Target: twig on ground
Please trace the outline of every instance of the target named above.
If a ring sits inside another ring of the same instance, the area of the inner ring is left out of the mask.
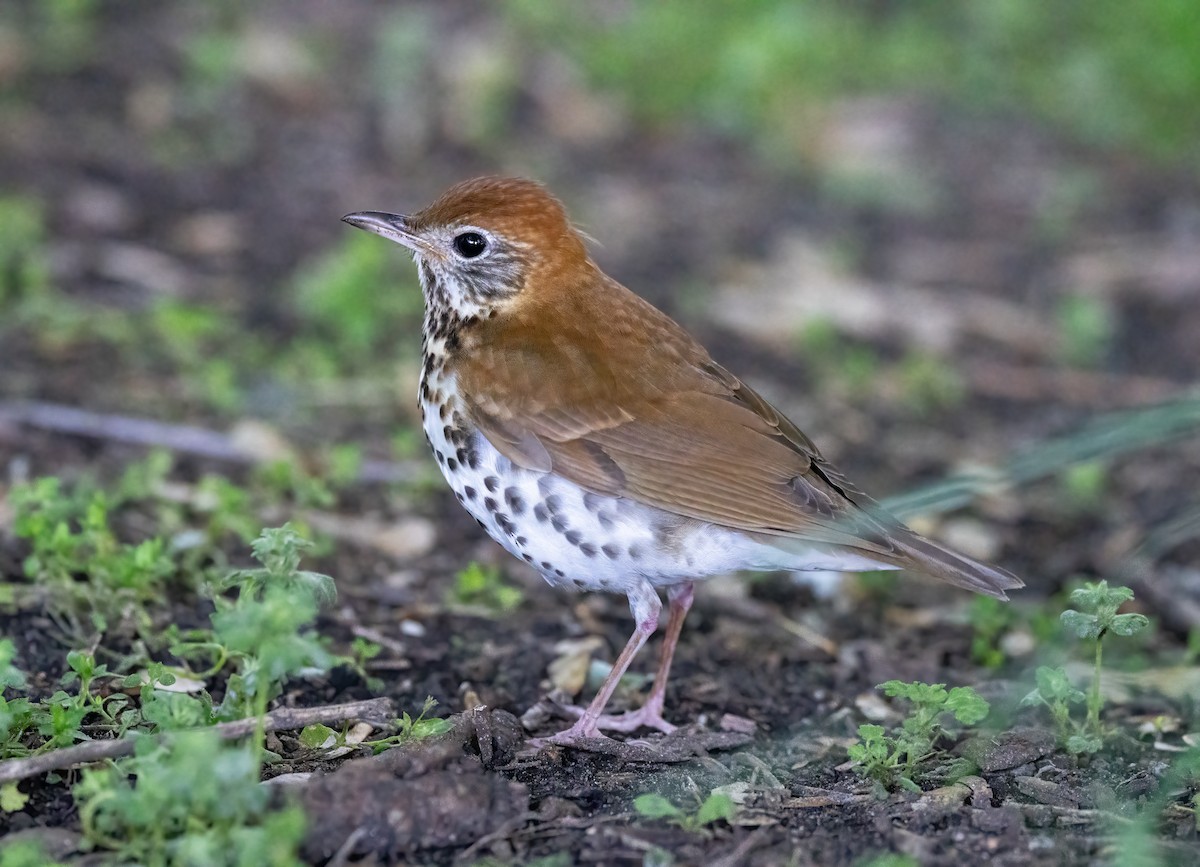
[[[133,753],[138,737],[115,740],[92,741],[34,756],[11,759],[0,763],[0,783],[15,781],[75,765],[122,757]],[[334,722],[349,719],[389,721],[395,717],[394,706],[389,698],[376,698],[357,702],[308,708],[283,708],[267,713],[263,719],[263,730],[267,732],[302,728],[310,724]],[[212,727],[222,738],[230,739],[247,736],[255,732],[258,721],[255,717],[218,724]],[[182,732],[170,732],[161,736],[168,737]]]
[[[0,426],[23,427],[52,433],[153,448],[163,448],[169,451],[240,465],[251,465],[262,462],[264,457],[241,444],[230,434],[189,425],[168,423],[145,418],[97,412],[60,404],[37,402],[8,402],[0,402]],[[375,460],[363,460],[359,469],[358,481],[364,483],[405,483],[419,479],[423,473],[416,462],[401,463]]]

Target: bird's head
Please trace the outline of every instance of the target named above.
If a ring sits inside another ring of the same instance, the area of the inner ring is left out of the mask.
[[[461,317],[487,315],[582,279],[594,269],[580,233],[573,229],[560,202],[537,183],[526,179],[486,177],[458,183],[427,207],[409,216],[373,211],[351,213],[342,218],[346,223],[389,239],[411,250],[417,264],[427,303],[448,309]]]

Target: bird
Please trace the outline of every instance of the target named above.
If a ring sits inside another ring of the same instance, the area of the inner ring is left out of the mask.
[[[407,215],[372,210],[346,214],[344,222],[406,247],[417,267],[424,303],[419,401],[426,439],[456,498],[494,540],[556,587],[624,593],[636,626],[594,698],[565,730],[533,742],[586,749],[609,731],[676,730],[663,714],[671,662],[698,581],[738,571],[907,569],[998,599],[1024,584],[1013,574],[956,552],[911,530],[847,480],[799,427],[718,362],[682,325],[599,269],[561,202],[536,180],[484,176],[455,184],[427,207]],[[657,627],[662,609],[661,591],[669,606],[660,660],[648,695],[640,708],[613,715],[604,711],[622,675]]]

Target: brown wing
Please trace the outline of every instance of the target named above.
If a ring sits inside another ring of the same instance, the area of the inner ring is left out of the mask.
[[[517,465],[556,473],[596,493],[624,496],[682,516],[768,536],[789,537],[846,548],[890,564],[912,567],[995,596],[1017,579],[942,549],[879,512],[875,503],[851,487],[800,430],[751,389],[710,359],[703,349],[666,316],[618,286],[621,304],[600,311],[576,309],[574,317],[543,308],[480,324],[457,368],[464,394],[474,396],[467,410],[485,437]]]

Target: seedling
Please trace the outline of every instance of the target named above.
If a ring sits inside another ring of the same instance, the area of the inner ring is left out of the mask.
[[[432,718],[428,716],[438,704],[431,696],[427,696],[418,717],[413,718],[406,711],[402,717],[393,722],[398,732],[390,737],[365,742],[377,754],[391,747],[417,740],[446,733],[453,727],[448,719]]]
[[[971,642],[971,658],[974,663],[989,668],[999,668],[1006,660],[1006,655],[1000,644],[1000,640],[1016,620],[1013,607],[993,598],[980,596],[973,600],[968,611],[968,618],[973,630]]]
[[[1098,751],[1103,744],[1099,737],[1089,733],[1071,718],[1071,706],[1085,702],[1086,697],[1082,691],[1072,686],[1064,670],[1060,667],[1039,666],[1035,674],[1037,687],[1022,699],[1021,706],[1043,705],[1048,709],[1055,727],[1059,742],[1072,753],[1090,753]]]
[[[369,690],[373,692],[380,692],[383,688],[382,680],[367,673],[367,664],[382,652],[382,646],[361,637],[355,637],[352,642],[350,656],[343,658],[342,662],[353,670],[362,680]]]
[[[1144,615],[1136,613],[1118,614],[1118,608],[1135,597],[1128,587],[1109,587],[1106,581],[1086,584],[1071,593],[1070,599],[1084,610],[1067,609],[1060,616],[1060,622],[1081,639],[1094,641],[1094,664],[1090,689],[1086,695],[1071,686],[1062,668],[1040,667],[1037,672],[1037,687],[1022,699],[1022,706],[1042,705],[1048,708],[1066,748],[1075,753],[1090,753],[1098,751],[1102,745],[1104,734],[1100,721],[1100,713],[1103,703],[1101,687],[1102,661],[1104,638],[1109,634],[1131,636],[1142,632],[1150,623]],[[1070,719],[1070,706],[1086,699],[1087,711],[1086,720],[1081,726]]]
[[[14,527],[16,535],[29,541],[33,550],[23,563],[26,576],[45,591],[45,605],[63,621],[71,638],[83,644],[89,635],[127,627],[139,635],[153,634],[152,623],[145,606],[163,594],[167,582],[179,574],[176,563],[163,538],[152,538],[135,545],[120,542],[110,526],[110,500],[103,492],[85,489],[72,493],[62,492],[58,478],[48,477],[13,489],[10,497],[16,512]]]
[[[937,753],[934,747],[943,730],[939,719],[946,713],[952,714],[957,721],[968,726],[975,725],[986,717],[990,709],[989,703],[969,687],[955,687],[947,691],[944,684],[909,683],[893,680],[879,686],[887,695],[906,699],[914,706],[895,735],[888,735],[882,726],[865,724],[857,729],[861,742],[848,747],[849,758],[858,763],[857,772],[873,781],[885,792],[900,787],[912,791],[921,791],[913,779],[918,767]]]
[[[736,815],[736,806],[728,794],[713,790],[694,812],[689,813],[679,807],[662,795],[655,793],[644,793],[634,798],[634,807],[637,813],[646,819],[664,819],[689,832],[697,832],[718,821],[732,822]]]
[[[264,565],[260,568],[235,572],[225,583],[238,588],[238,597],[235,603],[216,597],[217,610],[212,614],[213,638],[239,665],[239,671],[228,679],[225,698],[217,711],[222,719],[264,715],[268,701],[279,694],[285,679],[307,669],[326,670],[335,660],[316,636],[302,630],[314,621],[320,604],[336,597],[332,580],[328,576],[298,569],[302,550],[312,544],[298,535],[290,525],[265,531],[252,545],[254,556]]]

